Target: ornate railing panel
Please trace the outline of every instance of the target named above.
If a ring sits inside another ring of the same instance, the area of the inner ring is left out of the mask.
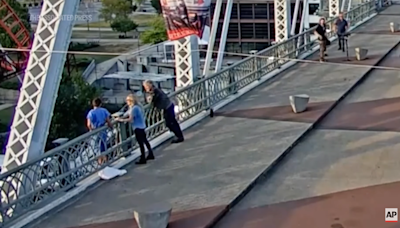
[[[30,161],[9,172],[0,175],[1,198],[0,211],[0,227],[5,227],[21,216],[50,202],[55,200],[67,191],[75,187],[77,183],[124,156],[128,156],[132,150],[136,148],[136,142],[130,126],[125,124],[114,123],[112,130],[104,127],[85,134],[72,140],[67,143],[48,152],[38,159]],[[311,51],[318,44],[313,38],[313,29],[310,29],[287,40],[264,50],[210,76],[202,79],[187,87],[173,93],[170,96],[174,103],[180,105],[178,117],[179,121],[183,122],[205,110],[209,109],[246,86],[301,55]],[[148,127],[147,132],[150,139],[156,138],[167,131],[163,122],[162,113],[149,106],[145,106],[145,113]],[[375,2],[371,1],[357,7],[348,13],[351,25],[355,25],[375,13]],[[107,156],[108,161],[103,165],[98,162],[99,156]],[[18,197],[10,197],[9,193],[18,189]],[[332,28],[333,20],[329,20],[327,25]]]

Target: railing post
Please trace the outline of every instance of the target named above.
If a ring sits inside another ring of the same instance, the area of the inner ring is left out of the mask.
[[[132,128],[129,123],[118,123],[118,130],[117,128],[118,133],[117,135],[118,137],[117,142],[123,143],[126,140],[131,136],[133,135],[131,131],[132,131]],[[123,156],[127,156],[129,155],[128,151],[134,146],[133,142],[132,142],[124,144],[121,148],[123,149],[119,152],[123,154],[125,155]]]
[[[262,66],[261,68],[262,62],[263,60],[261,56],[257,55],[256,57],[255,55],[255,60],[253,61],[257,62],[254,64],[256,64],[256,68],[258,76],[259,77],[257,77],[259,81],[263,76],[264,76],[262,70]]]
[[[228,72],[228,84],[229,88],[228,90],[230,95],[235,94],[236,92],[235,76],[233,71],[231,70],[233,69],[229,69]],[[228,66],[232,65],[232,63],[228,63]]]
[[[252,64],[253,66],[255,77],[258,81],[262,77],[261,75],[260,68],[262,67],[260,67],[259,56],[257,56],[258,51],[257,50],[253,50],[249,52],[251,53],[250,54],[254,56],[253,59],[253,64]]]
[[[67,173],[71,168],[70,165],[70,155],[68,151],[63,150],[60,154],[57,159],[58,162],[59,174]],[[51,143],[57,147],[62,145],[69,141],[69,139],[67,138],[60,138],[55,140]],[[60,186],[63,186],[70,181],[71,177],[71,175],[68,176],[59,181]]]

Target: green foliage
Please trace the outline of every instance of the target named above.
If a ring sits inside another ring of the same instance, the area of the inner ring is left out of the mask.
[[[128,16],[132,11],[132,1],[126,0],[101,0],[103,8],[101,9],[100,16],[107,22],[112,22],[113,20],[113,13],[116,17],[123,18],[127,18]]]
[[[86,49],[98,47],[101,46],[97,43],[82,43],[72,42],[69,48],[70,51],[85,51]]]
[[[131,20],[131,19],[123,17],[119,18],[118,18],[111,23],[110,26],[114,31],[120,32],[125,34],[125,37],[127,32],[137,29],[138,25]]]
[[[151,29],[147,30],[146,31],[142,33],[140,38],[143,43],[146,44],[155,44],[160,43],[167,40],[168,39],[167,34],[167,32],[164,20],[162,16],[157,16],[150,22]]]
[[[86,83],[81,76],[81,73],[75,73],[70,76],[64,73],[60,86],[56,103],[54,110],[49,134],[48,141],[49,142],[61,137],[66,137],[70,139],[74,138],[86,132],[86,115],[91,106],[90,107],[91,100],[100,95],[100,91],[96,88]]]
[[[9,81],[5,81],[1,83],[0,84],[0,88],[12,90],[19,90],[20,86],[20,83],[19,82],[14,80],[14,81],[7,80]]]
[[[153,8],[157,11],[158,14],[161,14],[162,12],[162,10],[160,0],[151,0],[151,4]]]
[[[0,133],[8,132],[10,130],[8,126],[9,125],[3,124],[5,123],[0,123]],[[0,147],[3,148],[6,146],[5,141],[6,143],[6,139],[2,137],[0,137]]]
[[[14,0],[7,0],[8,4],[10,5],[21,20],[28,31],[31,31],[30,20],[30,16],[27,8],[24,8],[18,1]],[[16,46],[15,42],[11,39],[4,29],[0,28],[0,42],[3,47],[11,48]],[[1,11],[0,12],[0,18],[4,18],[7,11],[3,10]],[[15,26],[13,29],[14,34],[20,30],[19,26]],[[7,20],[6,22],[11,22]]]
[[[0,133],[6,132],[10,130],[10,127],[9,127],[11,124],[15,108],[16,107],[12,107],[8,108],[5,109],[1,110],[0,111]]]

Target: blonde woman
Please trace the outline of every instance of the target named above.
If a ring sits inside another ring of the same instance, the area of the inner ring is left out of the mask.
[[[147,139],[145,131],[146,127],[145,118],[142,107],[137,100],[137,99],[132,93],[126,97],[126,102],[129,107],[129,112],[128,118],[123,119],[121,118],[116,119],[121,122],[130,122],[134,130],[135,136],[140,148],[141,155],[140,160],[135,164],[146,164],[147,160],[151,160],[155,159],[151,146]],[[145,152],[145,145],[148,150],[148,155],[146,159]]]

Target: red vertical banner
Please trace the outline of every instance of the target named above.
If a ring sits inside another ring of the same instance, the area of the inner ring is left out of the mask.
[[[209,17],[210,13],[210,6],[211,0],[161,0],[161,4],[164,18],[166,23],[167,30],[169,41],[178,40],[187,36],[192,35],[196,35],[201,38],[203,34],[204,28]]]

